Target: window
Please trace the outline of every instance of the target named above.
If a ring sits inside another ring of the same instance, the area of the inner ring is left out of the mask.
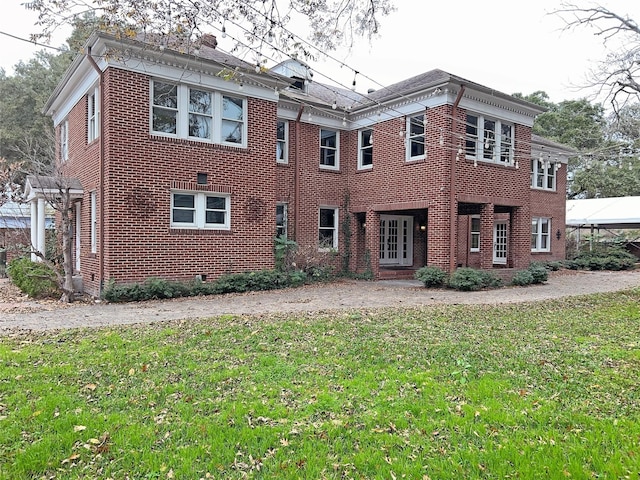
[[[540,217],[532,217],[531,238],[531,252],[550,252],[550,243],[551,219]]]
[[[230,226],[230,199],[229,195],[205,192],[172,192],[171,209],[171,227],[178,228],[217,229],[229,230]]]
[[[554,162],[544,161],[540,159],[531,159],[531,187],[555,191],[556,189],[556,171],[558,168],[558,164]]]
[[[423,114],[407,117],[407,138],[406,142],[407,160],[416,160],[425,158],[425,115]]]
[[[280,203],[276,205],[276,237],[282,237],[287,238],[287,209],[287,203]]]
[[[97,87],[89,94],[87,98],[88,118],[88,131],[87,138],[89,143],[93,141],[99,137],[99,115],[100,111],[99,96],[99,91]]]
[[[330,169],[339,169],[339,159],[338,146],[339,139],[337,131],[321,129],[320,132],[320,167]]]
[[[472,216],[470,220],[470,252],[480,252],[480,216]]]
[[[359,148],[358,165],[358,169],[367,169],[372,168],[373,164],[373,129],[368,129],[366,130],[361,130],[359,133]]]
[[[277,120],[277,134],[276,155],[276,159],[277,163],[288,164],[288,133],[289,125],[288,121],[282,120]]]
[[[338,208],[320,208],[319,213],[319,248],[322,250],[337,249],[338,245],[338,231],[337,227],[338,217]]]
[[[466,157],[477,160],[508,165],[513,165],[513,126],[510,124],[476,115],[472,114],[467,114],[466,123],[466,136],[465,145]]]
[[[60,125],[60,158],[62,162],[68,161],[68,155],[69,151],[68,144],[68,120],[64,120]]]
[[[97,194],[95,190],[90,193],[90,222],[91,220],[90,229],[91,253],[97,253]]]
[[[221,143],[246,146],[246,107],[246,100],[203,89],[154,80],[151,84],[151,128],[152,132],[164,135]]]

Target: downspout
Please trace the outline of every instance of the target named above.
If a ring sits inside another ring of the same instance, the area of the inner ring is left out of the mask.
[[[99,76],[100,107],[99,124],[99,188],[98,195],[99,229],[98,240],[99,244],[98,255],[99,266],[98,281],[99,287],[97,292],[101,298],[104,281],[104,240],[105,236],[104,229],[104,204],[105,200],[104,185],[105,166],[104,161],[104,112],[105,108],[104,101],[105,95],[103,85],[103,81],[104,73],[93,59],[91,46],[88,46],[86,56],[91,66],[95,69]]]
[[[301,117],[304,110],[304,106],[300,106],[295,122],[295,153],[294,192],[294,206],[295,204],[294,213],[295,218],[294,227],[294,240],[299,242],[300,210],[299,202],[300,196],[300,189],[301,167],[300,157],[301,143],[300,139],[301,135]]]
[[[452,241],[456,238],[457,230],[457,221],[453,221],[457,218],[456,194],[457,162],[459,145],[456,149],[455,142],[451,142],[454,146],[452,153],[450,183],[450,242],[449,265],[449,271],[454,272],[457,266],[455,260],[457,253],[457,242]],[[457,128],[458,122],[457,114],[458,106],[463,96],[465,90],[465,86],[461,85],[456,99],[453,105],[452,112],[452,126],[451,131],[452,139],[455,139],[455,132]]]

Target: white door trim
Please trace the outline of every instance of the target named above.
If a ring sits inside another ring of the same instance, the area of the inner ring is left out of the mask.
[[[508,237],[507,220],[498,220],[494,222],[493,245],[493,264],[506,265],[507,261],[508,247]]]
[[[413,216],[393,215],[380,215],[380,252],[379,261],[381,266],[413,266],[413,229],[414,221]]]

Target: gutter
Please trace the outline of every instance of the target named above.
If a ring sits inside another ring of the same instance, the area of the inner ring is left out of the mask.
[[[453,148],[451,156],[450,193],[450,242],[449,265],[449,273],[454,272],[457,266],[455,261],[457,253],[457,242],[454,242],[457,232],[457,222],[453,222],[457,217],[456,193],[457,167],[457,148]],[[465,85],[462,84],[452,108],[452,121],[451,132],[452,140],[455,139],[456,128],[459,122],[457,117],[458,107],[465,91]],[[455,145],[456,141],[451,143]]]
[[[98,282],[99,286],[98,293],[101,298],[104,283],[104,240],[105,236],[104,227],[104,205],[105,201],[104,182],[105,171],[104,158],[104,153],[105,149],[104,144],[104,112],[105,108],[104,101],[105,95],[103,86],[103,82],[104,73],[93,59],[91,46],[87,46],[87,50],[86,57],[91,65],[97,71],[99,78],[100,106],[99,125],[99,178],[98,201],[99,223],[99,232],[98,236],[99,242],[99,246],[98,261],[99,265]]]

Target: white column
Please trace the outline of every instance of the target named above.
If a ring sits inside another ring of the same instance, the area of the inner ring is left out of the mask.
[[[75,267],[77,272],[81,272],[81,202],[76,202],[75,205]]]
[[[33,198],[30,202],[30,240],[31,244],[30,249],[32,251],[31,256],[31,261],[35,261],[39,260],[33,251],[37,248],[37,229],[38,225],[37,204],[37,200]]]
[[[37,211],[38,220],[37,223],[37,251],[44,255],[46,250],[45,243],[45,210],[46,206],[44,198],[38,198]]]

